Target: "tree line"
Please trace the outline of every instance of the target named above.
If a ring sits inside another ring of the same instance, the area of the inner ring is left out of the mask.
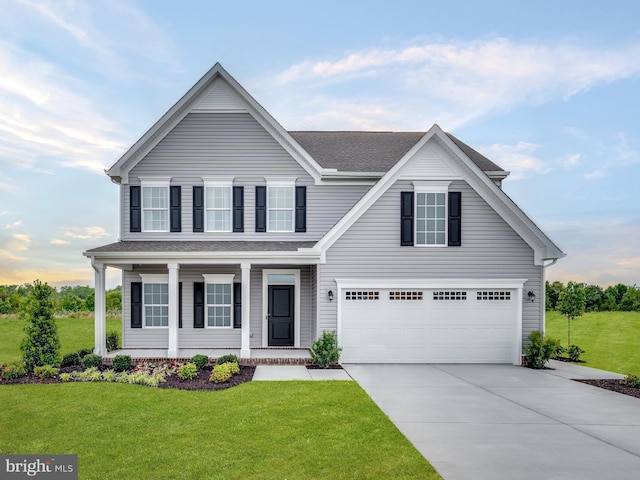
[[[546,293],[545,304],[546,310],[558,310],[562,293],[568,289],[581,291],[584,295],[584,312],[613,311],[640,311],[640,288],[635,285],[629,286],[620,283],[609,287],[605,289],[597,285],[589,285],[585,283],[572,282],[568,282],[566,286],[561,282],[555,281],[551,283],[546,281]]]
[[[94,288],[87,286],[64,286],[59,289],[53,288],[53,293],[51,297],[52,303],[52,307],[56,314],[65,314],[73,312],[94,312],[95,298]],[[34,284],[27,283],[20,285],[4,285],[0,286],[0,314],[18,314],[21,310],[22,306],[26,303],[30,293],[34,289]],[[119,314],[121,311],[122,299],[122,293],[121,286],[118,286],[113,289],[106,291],[106,309],[108,313]]]

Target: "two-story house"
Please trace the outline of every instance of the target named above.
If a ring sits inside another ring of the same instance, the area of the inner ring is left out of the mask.
[[[248,360],[260,353],[276,358],[294,350],[305,352],[325,330],[337,331],[343,362],[519,363],[529,332],[544,329],[544,268],[565,255],[500,189],[507,172],[435,124],[426,132],[387,132],[287,131],[217,63],[106,172],[120,188],[120,241],[85,251],[96,273],[95,352],[105,356],[105,268],[122,270],[123,304],[123,348],[134,356],[186,357],[197,351],[214,357],[216,352],[231,351]]]

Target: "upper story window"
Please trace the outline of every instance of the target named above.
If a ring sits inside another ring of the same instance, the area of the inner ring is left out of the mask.
[[[169,179],[150,179],[148,180],[141,180],[142,196],[142,230],[148,232],[169,232]]]
[[[212,179],[204,178],[206,222],[206,231],[211,232],[232,232],[232,186],[233,178],[220,178]]]
[[[294,200],[295,178],[287,178],[271,179],[267,178],[267,230],[270,232],[294,232],[294,209],[295,205]]]
[[[418,182],[414,183],[415,198],[416,245],[437,246],[443,246],[447,244],[447,206],[448,188],[449,182]]]

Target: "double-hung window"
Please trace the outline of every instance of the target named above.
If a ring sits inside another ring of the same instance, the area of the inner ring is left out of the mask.
[[[294,232],[294,206],[295,178],[287,178],[271,179],[267,178],[267,230],[270,232]]]
[[[223,178],[211,179],[205,178],[204,183],[205,191],[206,231],[213,232],[232,232],[232,186],[233,178]]]
[[[415,200],[415,237],[416,245],[435,246],[443,246],[447,245],[447,206],[448,188],[449,182],[414,182]]]
[[[233,281],[234,275],[214,275],[204,274],[205,282],[205,300],[206,326],[209,328],[233,328]]]
[[[168,310],[169,306],[168,283],[168,275],[141,275],[143,282],[143,303],[144,327],[148,328],[159,327],[168,327]]]
[[[169,184],[170,180],[168,179],[157,179],[141,180],[142,194],[142,230],[148,232],[169,232]]]

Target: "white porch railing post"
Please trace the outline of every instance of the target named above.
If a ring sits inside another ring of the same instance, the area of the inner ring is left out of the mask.
[[[168,345],[167,358],[178,358],[178,341],[179,343],[178,333],[179,323],[178,325],[179,311],[179,264],[167,264],[169,274],[168,277],[168,292],[169,296],[168,301],[168,306],[169,310],[168,315]]]
[[[106,305],[105,282],[105,272],[106,268],[104,264],[92,262],[92,266],[94,270],[94,326],[95,344],[94,353],[101,356],[107,355],[106,342]]]
[[[241,279],[242,283],[241,291],[242,297],[242,310],[241,333],[241,358],[249,359],[251,354],[250,351],[250,281],[251,263],[242,263],[241,266],[242,275]]]

